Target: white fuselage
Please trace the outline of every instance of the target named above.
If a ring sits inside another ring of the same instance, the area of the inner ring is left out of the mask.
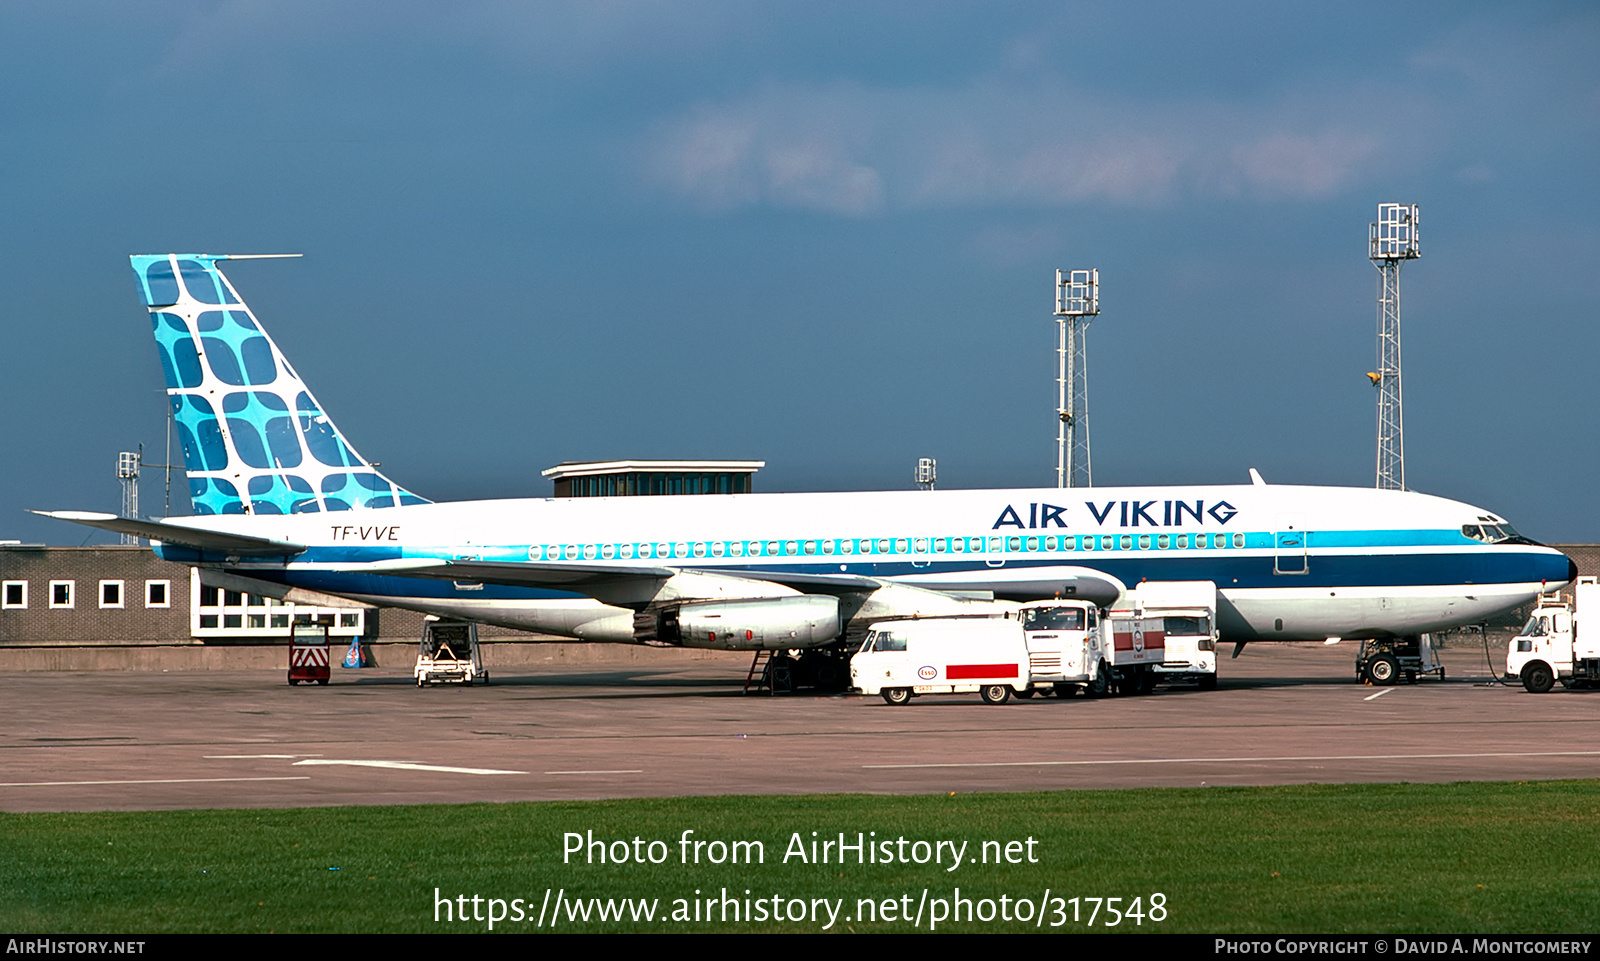
[[[1469,505],[1417,493],[1346,488],[1254,485],[1198,487],[936,491],[542,499],[458,502],[317,514],[172,518],[175,524],[310,545],[288,560],[249,561],[165,547],[162,556],[361,600],[585,639],[631,641],[633,611],[661,601],[783,597],[817,590],[762,579],[774,573],[866,577],[888,582],[847,613],[852,630],[886,617],[955,613],[973,591],[1015,600],[1077,595],[1107,606],[1123,588],[1145,580],[1211,580],[1218,586],[1218,622],[1224,640],[1296,640],[1403,635],[1477,622],[1571,579],[1566,556],[1528,541],[1488,544],[1464,535],[1463,527],[1489,515]],[[667,570],[676,575],[658,582],[629,575],[612,588],[579,591],[385,574],[420,562],[463,558],[507,564]],[[895,596],[894,585],[923,589]]]

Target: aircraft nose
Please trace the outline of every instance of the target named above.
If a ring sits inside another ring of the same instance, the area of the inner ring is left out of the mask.
[[[1555,556],[1549,558],[1548,574],[1545,578],[1546,590],[1554,590],[1561,586],[1575,582],[1578,575],[1578,569],[1576,563],[1568,556],[1559,552],[1555,552]]]

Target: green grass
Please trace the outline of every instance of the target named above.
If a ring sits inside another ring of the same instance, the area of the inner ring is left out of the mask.
[[[915,797],[846,796],[689,798],[606,802],[179,812],[0,815],[0,929],[53,933],[482,931],[486,923],[435,923],[434,888],[446,897],[521,898],[534,919],[549,888],[571,898],[660,898],[656,922],[561,922],[558,930],[818,930],[821,922],[669,922],[674,899],[730,894],[741,899],[843,899],[836,930],[911,931],[909,922],[857,919],[857,900],[909,897],[913,914],[923,895],[935,899],[1014,899],[1121,897],[1148,912],[1152,892],[1165,895],[1166,919],[1123,922],[1115,931],[1208,932],[1578,932],[1600,930],[1595,824],[1600,823],[1600,781],[1141,790]],[[809,842],[813,830],[821,837],[876,831],[878,838],[967,840],[970,858],[984,841],[1034,841],[1038,864],[964,864],[952,874],[935,865],[783,863],[792,832]],[[661,865],[563,863],[563,834],[592,830],[597,838],[666,842],[669,858]],[[763,864],[681,864],[678,840],[686,828],[703,840],[760,840],[767,850]],[[939,930],[1035,930],[1033,922],[944,922]],[[1091,904],[1080,900],[1078,924],[1066,903],[1067,929],[1085,930]],[[496,924],[496,931],[538,931],[532,919]]]

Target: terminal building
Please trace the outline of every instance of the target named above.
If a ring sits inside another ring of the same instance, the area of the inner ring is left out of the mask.
[[[568,462],[541,472],[543,476],[553,479],[555,497],[631,496],[699,494],[741,494],[753,492],[753,474],[765,465],[763,461],[685,460],[620,460],[616,461]]]

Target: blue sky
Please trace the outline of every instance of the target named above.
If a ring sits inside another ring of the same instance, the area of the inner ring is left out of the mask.
[[[1600,455],[1592,427],[1600,331],[1600,10],[1589,4],[574,3],[570,4],[273,2],[11,3],[0,8],[0,245],[0,396],[10,439],[0,480],[0,538],[79,544],[83,533],[24,513],[27,508],[117,509],[116,452],[144,442],[149,462],[164,456],[161,372],[125,257],[146,252],[304,252],[304,260],[232,264],[229,276],[352,442],[399,483],[436,499],[548,494],[539,471],[560,461],[617,457],[762,457],[758,490],[909,489],[917,457],[936,456],[944,488],[1054,484],[1054,268],[1098,266],[1104,313],[1090,328],[1091,418],[1096,483],[1235,483],[1255,466],[1272,482],[1370,486],[1374,461],[1375,272],[1366,259],[1366,227],[1381,200],[1421,204],[1423,257],[1403,272],[1406,441],[1409,486],[1491,508],[1544,541],[1600,541],[1600,515],[1588,502]],[[161,513],[162,479],[152,470],[142,486],[145,512]]]

